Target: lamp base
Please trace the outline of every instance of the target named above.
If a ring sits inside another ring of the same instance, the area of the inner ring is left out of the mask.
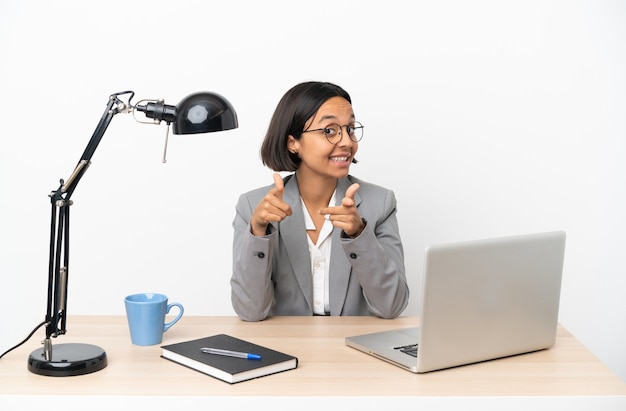
[[[28,360],[28,369],[35,374],[60,377],[81,375],[95,372],[107,367],[107,357],[105,351],[101,348],[95,345],[74,343],[67,343],[54,345],[52,351],[52,359],[46,360],[44,356],[44,349],[42,348],[36,350],[31,353]]]

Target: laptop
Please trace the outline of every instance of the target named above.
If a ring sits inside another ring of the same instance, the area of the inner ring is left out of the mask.
[[[419,327],[413,327],[347,337],[345,341],[346,345],[416,373],[428,372],[546,349],[555,343],[557,327],[566,234],[562,231],[556,231],[434,245],[426,248],[425,252],[422,303]]]

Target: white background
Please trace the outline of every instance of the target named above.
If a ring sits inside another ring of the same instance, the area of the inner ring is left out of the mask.
[[[260,164],[258,151],[272,112],[284,91],[303,80],[333,81],[348,90],[358,119],[367,127],[352,174],[395,190],[412,296],[406,315],[418,313],[424,247],[431,243],[563,229],[568,235],[559,321],[626,381],[626,259],[626,192],[626,3],[622,1],[374,1],[318,0],[313,2],[277,1],[32,1],[0,0],[0,188],[0,310],[3,316],[0,353],[22,340],[45,317],[50,209],[48,193],[69,177],[102,114],[110,94],[130,89],[136,92],[135,100],[162,98],[172,106],[192,91],[215,91],[227,97],[237,110],[241,128],[223,133],[189,136],[170,136],[167,165],[160,163],[166,127],[137,124],[131,115],[116,115],[74,194],[72,212],[69,314],[124,314],[123,296],[136,292],[162,292],[185,305],[187,315],[234,315],[230,302],[233,208],[240,193],[272,182],[271,171]],[[42,330],[27,343],[36,349],[43,334]]]

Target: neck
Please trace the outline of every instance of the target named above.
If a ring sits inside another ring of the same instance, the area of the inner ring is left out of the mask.
[[[317,204],[322,203],[328,204],[337,185],[338,179],[334,177],[323,176],[315,175],[316,176],[301,172],[299,169],[296,173],[300,194],[305,203]]]

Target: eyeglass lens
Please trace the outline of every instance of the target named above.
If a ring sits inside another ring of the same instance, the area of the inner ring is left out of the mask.
[[[363,128],[362,124],[358,122],[353,122],[355,123],[344,126],[343,127],[337,124],[331,124],[327,126],[323,129],[325,135],[329,142],[333,144],[337,144],[341,140],[342,136],[342,129],[345,129],[347,134],[352,141],[356,142],[360,141],[363,135]]]

